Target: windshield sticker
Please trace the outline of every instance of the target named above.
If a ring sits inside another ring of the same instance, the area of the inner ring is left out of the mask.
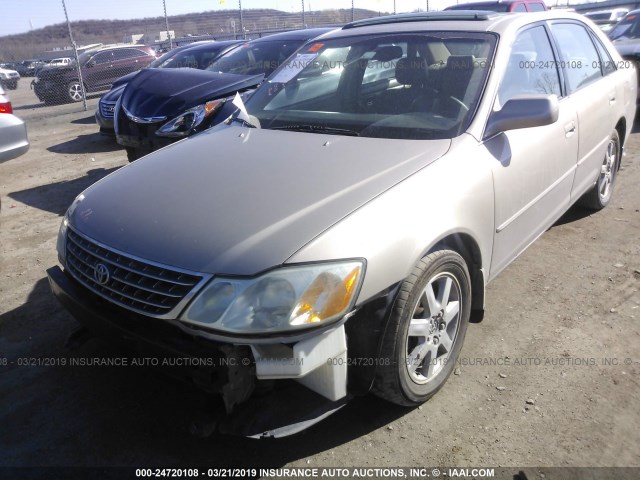
[[[315,53],[323,47],[325,45],[322,43],[316,43],[312,45],[307,49],[308,52]]]
[[[271,82],[278,83],[286,83],[297,75],[302,70],[310,64],[319,54],[299,54],[282,68],[271,80]]]

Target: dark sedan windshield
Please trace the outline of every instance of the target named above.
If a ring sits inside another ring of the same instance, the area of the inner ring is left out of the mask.
[[[253,43],[246,43],[224,55],[209,66],[207,70],[223,73],[229,73],[245,75],[265,74],[267,76],[277,68],[303,44],[305,40],[280,40],[278,41],[265,41]]]
[[[425,139],[452,138],[464,131],[471,120],[486,80],[496,41],[493,35],[484,33],[430,32],[423,35],[411,34],[362,38],[344,38],[310,43],[277,71],[254,94],[247,103],[247,111],[261,128],[386,138]]]
[[[228,48],[229,44],[213,44],[205,47],[197,47],[186,49],[168,57],[161,61],[156,61],[149,67],[160,68],[186,68],[205,69],[213,60],[217,58],[224,49]]]
[[[627,38],[632,39],[640,37],[640,14],[635,13],[629,14],[618,23],[609,33],[609,37],[612,41],[620,38]]]

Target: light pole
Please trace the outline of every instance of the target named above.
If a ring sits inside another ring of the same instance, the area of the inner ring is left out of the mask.
[[[82,74],[77,48],[76,42],[74,41],[71,27],[66,7],[65,0],[62,0],[62,4],[68,28],[70,40],[73,48],[76,65],[76,68],[81,91],[82,95],[83,105],[84,110],[87,111],[86,94],[83,81]]]

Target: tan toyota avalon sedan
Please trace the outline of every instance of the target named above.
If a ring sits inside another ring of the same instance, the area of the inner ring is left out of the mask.
[[[610,202],[625,143],[632,129],[636,105],[636,72],[622,60],[606,37],[584,17],[564,12],[513,14],[454,11],[384,17],[355,22],[310,41],[269,77],[244,105],[239,97],[226,103],[239,107],[224,124],[153,153],[103,179],[79,195],[66,214],[58,237],[59,266],[48,270],[54,294],[89,331],[170,357],[191,358],[192,380],[223,399],[219,430],[253,436],[280,436],[297,432],[341,407],[351,396],[371,391],[394,403],[410,406],[424,402],[441,388],[454,368],[470,321],[482,319],[486,285],[576,202],[598,210]]]

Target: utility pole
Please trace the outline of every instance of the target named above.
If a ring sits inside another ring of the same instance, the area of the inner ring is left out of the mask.
[[[76,68],[81,90],[84,110],[87,111],[86,94],[84,86],[77,48],[76,42],[74,41],[71,27],[66,7],[65,0],[62,0],[62,4],[68,28],[70,40],[73,48],[76,65]]]
[[[352,0],[351,3],[351,22],[355,21],[354,20],[354,0]]]
[[[304,0],[302,0],[302,28],[306,28],[305,15],[305,9]]]
[[[165,21],[166,30],[169,41],[169,45],[170,51],[173,47],[172,42],[172,38],[169,30],[169,26],[167,14],[166,5],[166,0],[163,0],[163,5]]]
[[[243,20],[243,15],[242,11],[241,0],[239,0],[239,5],[240,25],[240,29],[242,33],[243,39],[246,39],[246,34],[244,29]]]

